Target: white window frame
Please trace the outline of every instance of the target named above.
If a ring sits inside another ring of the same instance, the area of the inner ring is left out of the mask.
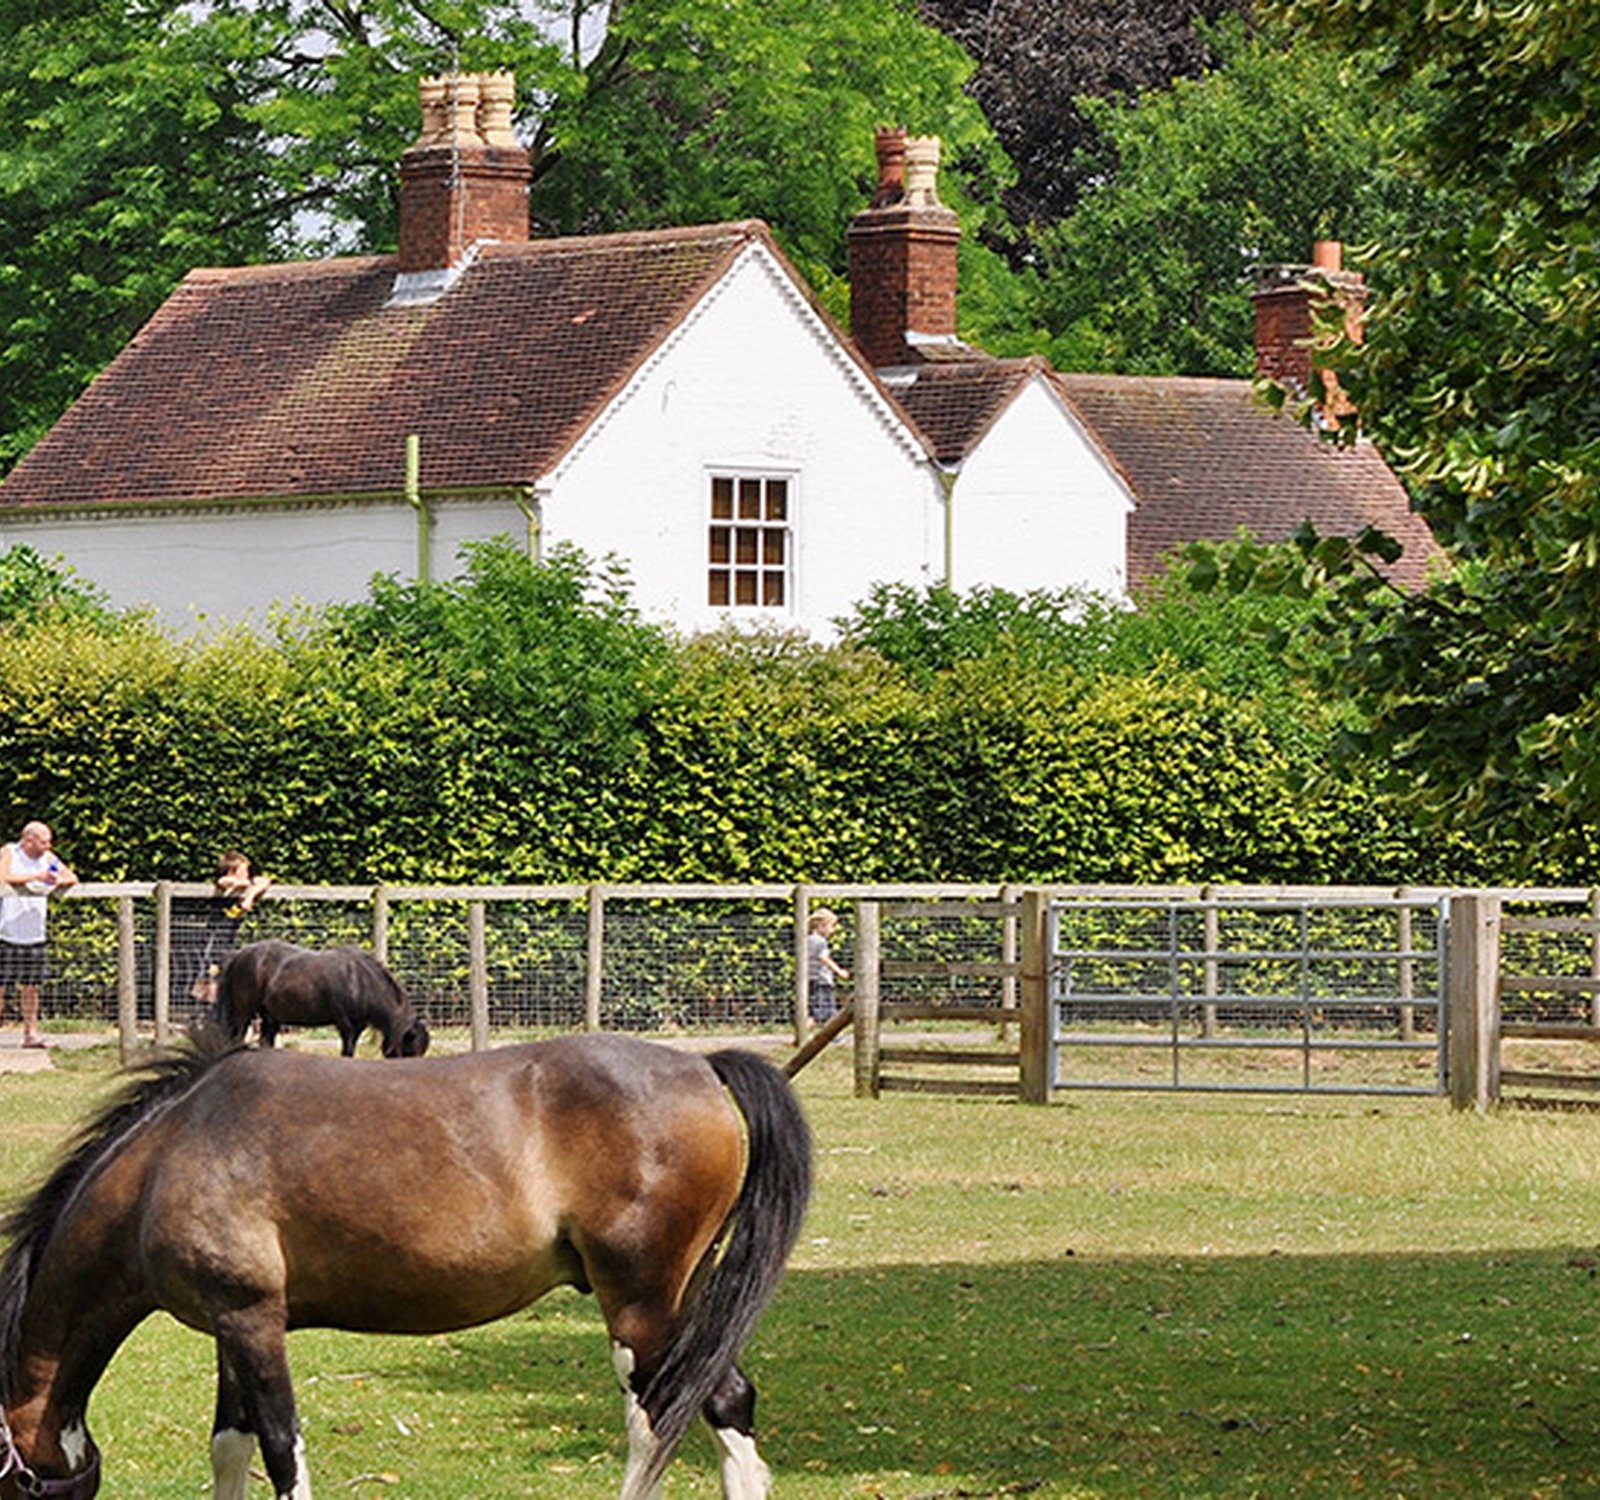
[[[709,609],[776,614],[795,613],[797,476],[791,471],[730,464],[707,470],[706,599]]]

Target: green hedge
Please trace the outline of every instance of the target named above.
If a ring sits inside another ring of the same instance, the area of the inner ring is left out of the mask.
[[[826,648],[777,633],[677,640],[634,615],[622,579],[568,552],[537,568],[498,544],[470,550],[459,581],[422,587],[378,579],[367,601],[281,622],[267,638],[241,631],[176,641],[141,620],[67,607],[47,590],[0,622],[0,833],[38,815],[54,823],[63,852],[85,878],[207,878],[219,848],[237,845],[281,879],[294,881],[831,880],[1421,882],[1487,874],[1468,845],[1409,829],[1363,786],[1321,784],[1317,771],[1340,713],[1306,698],[1236,617],[1204,620],[1199,600],[1154,598],[1139,616],[1078,600],[879,596]]]

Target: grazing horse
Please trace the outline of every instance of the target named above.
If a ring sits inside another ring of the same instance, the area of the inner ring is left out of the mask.
[[[770,1481],[753,1439],[754,1389],[735,1362],[778,1282],[801,1225],[812,1179],[809,1128],[783,1075],[754,1054],[730,1049],[702,1056],[623,1036],[587,1034],[475,1053],[388,1063],[236,1046],[202,1033],[190,1048],[139,1070],[50,1176],[1,1226],[12,1242],[0,1269],[0,1496],[87,1500],[99,1489],[100,1455],[85,1426],[89,1395],[118,1347],[156,1309],[216,1338],[219,1378],[211,1447],[215,1500],[244,1500],[256,1441],[277,1500],[310,1500],[311,1488],[286,1355],[286,1331],[307,1326],[425,1335],[507,1317],[562,1283],[593,1293],[605,1318],[623,1396],[629,1449],[620,1494],[628,1500],[653,1497],[675,1448],[698,1412],[712,1425],[725,1498],[759,1500]]]
[[[429,1033],[425,1023],[415,1015],[403,989],[387,968],[371,955],[353,946],[317,951],[275,938],[245,945],[228,958],[219,977],[215,1016],[233,1039],[243,1038],[251,1019],[259,1013],[262,1046],[272,1047],[282,1026],[332,1025],[339,1031],[343,1056],[353,1056],[360,1033],[369,1026],[380,1033],[384,1057],[421,1056],[428,1049]]]

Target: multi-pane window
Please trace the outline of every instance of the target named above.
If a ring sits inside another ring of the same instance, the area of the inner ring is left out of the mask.
[[[747,475],[713,475],[711,481],[708,602],[713,607],[784,607],[790,599],[789,575],[792,546],[790,535],[790,481],[783,477]]]

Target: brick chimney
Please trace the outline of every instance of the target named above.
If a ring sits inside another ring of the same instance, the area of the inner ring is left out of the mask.
[[[1256,377],[1274,380],[1302,397],[1309,392],[1311,373],[1320,344],[1327,343],[1314,329],[1313,308],[1329,299],[1343,307],[1345,331],[1350,338],[1360,341],[1367,289],[1361,274],[1342,270],[1342,243],[1321,239],[1314,244],[1312,265],[1273,266],[1264,271],[1254,288]],[[1332,427],[1355,410],[1330,371],[1322,373],[1328,397],[1322,408],[1322,416]]]
[[[395,294],[400,301],[403,281],[416,292],[432,286],[436,296],[468,260],[474,246],[482,242],[521,243],[529,239],[527,193],[532,174],[530,159],[510,128],[516,83],[510,72],[423,77],[419,86],[423,132],[400,159],[400,275]]]
[[[959,225],[956,214],[941,204],[936,193],[940,143],[936,137],[909,137],[903,128],[878,130],[876,137],[879,177],[870,206],[855,217],[849,228],[851,325],[856,344],[869,363],[878,368],[917,362],[919,343],[955,343]]]

